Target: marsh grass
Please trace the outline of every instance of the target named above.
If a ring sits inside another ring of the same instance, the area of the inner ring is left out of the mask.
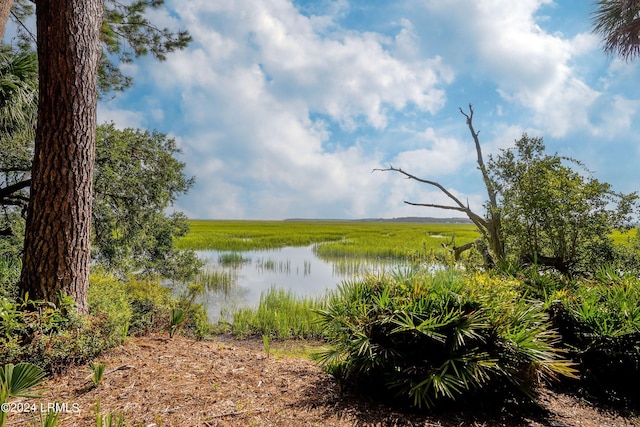
[[[314,251],[318,257],[358,257],[396,259],[404,259],[419,258],[443,251],[442,244],[450,242],[452,237],[458,245],[475,240],[479,235],[473,224],[370,222],[342,221],[234,221],[192,220],[190,224],[190,232],[176,243],[182,249],[227,251],[234,252],[252,250],[276,249],[291,246],[305,246],[316,245]]]
[[[212,292],[222,292],[226,295],[237,282],[237,275],[232,271],[219,271],[203,268],[198,273],[196,277],[196,283],[203,285],[206,290]]]
[[[305,277],[310,275],[311,273],[311,261],[308,260],[304,260],[303,263],[304,268],[304,272],[303,273]]]
[[[218,256],[218,264],[225,266],[239,266],[246,262],[250,262],[250,259],[245,257],[239,252],[229,252],[227,253],[223,253]]]
[[[256,263],[256,269],[262,273],[267,272],[273,272],[283,274],[291,274],[291,260],[275,260],[267,258],[259,258]]]
[[[640,237],[640,228],[633,228],[627,231],[614,230],[610,236],[615,244],[619,245],[632,246],[637,245]]]
[[[361,259],[341,258],[331,260],[333,270],[333,274],[340,277],[347,277],[364,274],[370,270],[370,264]]]
[[[238,337],[256,336],[269,337],[273,339],[315,339],[321,336],[319,327],[317,323],[318,317],[315,311],[324,305],[323,298],[314,298],[299,296],[279,288],[273,287],[261,294],[260,302],[257,308],[239,308],[231,313],[231,332]]]
[[[385,269],[385,266],[393,264],[383,262],[385,260],[371,260],[364,258],[338,257],[332,257],[328,258],[322,258],[326,261],[330,261],[333,271],[334,276],[346,278],[350,278],[356,276],[360,276],[371,273],[375,273]]]

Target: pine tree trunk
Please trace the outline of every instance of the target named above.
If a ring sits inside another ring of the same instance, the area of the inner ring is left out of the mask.
[[[6,29],[6,25],[8,21],[10,15],[10,11],[14,0],[0,0],[0,41],[2,41]]]
[[[96,130],[97,84],[98,64],[101,52],[100,33],[103,11],[103,0],[36,0],[36,10],[39,71],[39,103],[30,199],[26,227],[23,266],[20,285],[22,294],[28,293],[30,298],[55,302],[60,291],[72,296],[81,312],[87,312],[87,293],[89,277],[92,193]]]

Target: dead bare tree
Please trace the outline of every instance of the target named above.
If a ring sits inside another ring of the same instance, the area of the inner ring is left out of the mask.
[[[454,254],[457,260],[461,254],[484,240],[490,253],[484,257],[489,266],[501,263],[505,258],[505,247],[502,234],[501,219],[501,211],[497,201],[497,190],[494,183],[491,179],[484,162],[479,137],[479,131],[474,130],[473,121],[474,110],[470,103],[468,114],[460,108],[460,112],[465,118],[475,145],[477,156],[477,162],[488,196],[487,211],[485,215],[481,215],[471,210],[469,206],[461,201],[440,183],[436,181],[420,178],[410,173],[391,165],[384,169],[374,169],[374,171],[391,171],[399,173],[410,179],[438,188],[443,193],[454,203],[450,205],[445,205],[430,203],[419,203],[404,201],[407,205],[427,207],[463,212],[476,226],[482,235],[478,240],[459,246],[453,246]]]

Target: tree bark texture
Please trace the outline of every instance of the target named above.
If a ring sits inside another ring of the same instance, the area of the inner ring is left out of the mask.
[[[56,302],[60,290],[74,298],[80,312],[86,312],[90,257],[91,216],[96,132],[97,76],[101,48],[100,33],[103,11],[103,0],[36,0],[36,8],[39,72],[39,102],[30,201],[28,209],[22,272],[20,285],[22,294],[28,293],[30,298]]]
[[[0,41],[2,41],[5,33],[7,23],[10,15],[10,11],[14,0],[0,0]]]

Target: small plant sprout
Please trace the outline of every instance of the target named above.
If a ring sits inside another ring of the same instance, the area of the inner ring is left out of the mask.
[[[263,334],[262,337],[263,342],[264,350],[268,358],[270,355],[270,338],[268,334]]]
[[[37,420],[33,414],[31,415],[33,416],[32,425],[34,427],[58,427],[58,422],[59,416],[61,412],[53,411],[48,411],[44,417],[43,412],[39,413],[39,417]]]
[[[177,308],[172,308],[170,312],[170,332],[169,330],[170,338],[174,336],[178,328],[183,324],[186,319],[186,313],[184,310]]]
[[[94,406],[95,422],[95,427],[123,427],[127,426],[124,419],[124,415],[121,413],[110,413],[103,416],[100,407],[100,402],[98,398]]]
[[[90,362],[88,367],[92,370],[91,379],[94,387],[96,387],[102,382],[104,374],[105,368],[105,364],[101,363],[96,363]]]

